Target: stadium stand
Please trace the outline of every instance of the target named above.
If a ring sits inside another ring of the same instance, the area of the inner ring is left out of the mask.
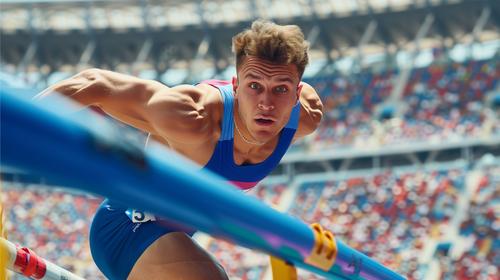
[[[104,279],[92,260],[89,247],[88,238],[89,226],[96,209],[102,200],[85,194],[73,195],[61,190],[55,192],[48,190],[43,185],[27,184],[18,182],[14,183],[6,182],[3,187],[2,204],[9,210],[6,220],[7,237],[20,246],[36,249],[37,254],[87,279]]]
[[[360,177],[355,177],[339,182],[324,182],[303,186],[299,192],[297,200],[293,205],[298,206],[290,209],[290,213],[297,215],[309,222],[318,221],[352,246],[369,255],[374,256],[388,266],[396,268],[410,279],[420,279],[422,271],[417,271],[419,261],[418,256],[422,255],[423,246],[429,238],[439,238],[444,232],[451,217],[456,210],[458,194],[464,187],[464,174],[458,170],[446,170],[440,171],[399,174],[388,172],[366,178]]]
[[[364,146],[367,142],[379,146],[386,146],[412,142],[452,140],[475,137],[480,138],[488,134],[498,134],[498,126],[493,110],[485,105],[486,94],[495,90],[500,78],[500,65],[497,59],[485,61],[476,61],[472,60],[462,63],[450,62],[443,65],[433,65],[413,70],[409,81],[405,88],[401,106],[408,108],[403,116],[397,119],[379,120],[375,113],[374,108],[388,98],[394,86],[397,74],[392,72],[378,74],[367,72],[347,77],[337,76],[314,78],[307,81],[317,88],[323,99],[326,109],[326,117],[309,147],[303,145],[304,150],[317,150]]]

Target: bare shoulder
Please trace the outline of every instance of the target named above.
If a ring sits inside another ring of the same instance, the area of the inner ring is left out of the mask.
[[[198,111],[203,112],[203,117],[207,117],[207,120],[214,121],[216,122],[221,119],[223,110],[223,102],[218,89],[214,87],[207,84],[198,84],[194,86],[192,85],[181,85],[174,87],[170,90],[174,95],[178,95],[179,100],[182,103],[187,103],[184,105],[189,105],[187,109],[193,109]],[[190,106],[194,106],[193,108]]]
[[[223,110],[223,103],[221,95],[218,89],[210,85],[206,84],[202,83],[204,84],[200,84],[196,85],[196,89],[197,88],[203,93],[204,97],[204,103],[207,108],[215,119],[219,121],[222,116]]]
[[[315,89],[310,85],[304,82],[300,83],[303,85],[301,93],[301,103],[303,103],[303,106],[308,106],[312,108],[321,109],[322,109],[322,104],[319,96]]]
[[[175,109],[176,112],[187,111],[192,111],[194,110],[199,112],[201,116],[205,116],[206,113],[215,113],[211,111],[213,106],[221,102],[219,95],[213,92],[218,90],[209,86],[193,85],[184,84],[172,87],[167,87],[156,92],[153,97],[149,100],[150,106],[161,106],[160,110],[169,109]]]
[[[207,141],[213,137],[216,117],[218,113],[216,104],[217,102],[212,95],[213,93],[204,88],[191,85],[179,85],[174,87],[162,89],[154,94],[147,104],[149,117],[150,121],[153,125],[158,135],[168,141],[170,145],[175,146],[175,143],[185,145],[198,145]]]
[[[299,138],[307,135],[313,132],[319,125],[321,121],[323,114],[323,105],[319,96],[315,89],[310,85],[304,82],[302,82],[303,87],[300,96],[301,110],[300,117],[299,126],[296,133],[295,140]]]

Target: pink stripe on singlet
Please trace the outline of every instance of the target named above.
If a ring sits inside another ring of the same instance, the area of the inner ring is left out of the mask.
[[[243,182],[235,181],[231,181],[229,182],[235,185],[242,190],[247,190],[253,188],[259,182]]]
[[[230,82],[229,81],[221,80],[212,79],[210,80],[205,80],[200,83],[208,84],[214,86],[224,86],[230,84]]]

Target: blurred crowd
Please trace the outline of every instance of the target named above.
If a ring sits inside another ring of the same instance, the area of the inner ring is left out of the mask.
[[[470,199],[470,204],[466,213],[466,217],[460,225],[459,231],[461,239],[467,252],[460,256],[455,258],[452,254],[445,252],[437,255],[442,269],[441,279],[468,279],[489,280],[498,279],[500,264],[500,167],[488,168],[481,176],[476,188],[472,193]]]
[[[469,61],[461,63],[454,62],[434,64],[424,68],[413,69],[398,104],[387,104],[400,74],[396,71],[384,71],[377,73],[365,70],[360,73],[345,76],[340,74],[331,76],[321,77],[305,80],[317,89],[321,96],[325,107],[325,119],[311,142],[302,144],[302,149],[315,151],[343,147],[359,148],[366,147],[371,148],[412,142],[452,140],[460,141],[465,138],[480,138],[500,134],[499,111],[500,104],[488,99],[492,95],[498,94],[500,75],[500,63],[497,58],[485,61]]]
[[[101,199],[85,195],[75,195],[60,191],[52,191],[41,185],[23,185],[19,183],[12,185],[4,182],[2,192],[2,203],[6,210],[6,221],[7,239],[21,247],[27,247],[33,250],[38,255],[87,279],[104,279],[93,262],[90,253],[88,237],[90,223],[96,209],[100,203]]]
[[[419,257],[422,253],[426,242],[429,238],[439,238],[450,226],[450,220],[456,210],[458,195],[464,189],[464,173],[459,170],[423,172],[400,174],[388,172],[367,177],[353,178],[346,180],[315,183],[304,185],[298,194],[289,212],[310,223],[318,222],[350,246],[372,257],[385,265],[406,276],[410,279],[421,279],[426,268],[420,266]]]
[[[318,144],[324,147],[330,148],[344,146],[356,146],[356,141],[362,138],[366,139],[373,135],[372,120],[375,112],[374,108],[379,104],[386,100],[390,95],[395,81],[396,73],[389,71],[377,74],[368,71],[347,76],[339,75],[320,77],[315,78],[305,81],[309,83],[317,90],[321,97],[325,108],[325,113],[323,122],[315,136],[314,145],[307,148],[313,148]]]

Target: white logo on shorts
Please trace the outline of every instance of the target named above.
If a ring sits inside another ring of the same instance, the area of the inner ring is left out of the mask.
[[[126,214],[130,219],[133,223],[142,223],[152,221],[156,221],[156,217],[153,214],[146,212],[133,209],[127,209],[125,212]]]
[[[141,223],[136,223],[132,231],[135,232],[136,232],[136,231],[141,225]]]

